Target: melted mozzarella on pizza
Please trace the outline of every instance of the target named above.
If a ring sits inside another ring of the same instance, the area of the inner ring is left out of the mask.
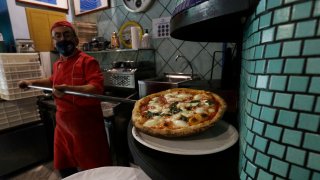
[[[145,114],[146,120],[142,126],[151,127],[162,128],[170,126],[170,128],[178,128],[190,126],[204,121],[208,118],[210,114],[215,112],[215,105],[212,100],[210,95],[202,94],[198,94],[194,95],[180,92],[174,92],[163,95],[163,97],[155,97],[150,100],[147,105],[147,109],[141,113]],[[163,99],[160,98],[165,98],[165,102]]]

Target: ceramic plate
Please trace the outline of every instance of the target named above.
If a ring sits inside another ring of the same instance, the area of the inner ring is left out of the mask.
[[[218,121],[214,126],[207,130],[199,134],[187,137],[177,138],[162,138],[151,136],[142,132],[138,131],[134,126],[132,129],[132,133],[134,138],[140,143],[152,149],[167,153],[185,155],[199,155],[210,154],[222,151],[230,147],[237,142],[238,138],[238,133],[236,129],[231,125],[223,121]]]

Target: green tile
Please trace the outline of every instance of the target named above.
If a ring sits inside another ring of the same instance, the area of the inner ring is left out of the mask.
[[[320,152],[320,134],[305,133],[305,139],[304,137],[303,147],[307,149],[310,149],[315,151]],[[320,163],[319,166],[320,168]]]
[[[287,42],[283,43],[282,57],[283,56],[298,56],[300,53],[301,45],[301,41],[289,41],[291,42]]]
[[[261,41],[262,43],[269,42],[273,41],[274,37],[275,28],[273,27],[274,28],[270,28],[262,31],[262,41]]]
[[[286,84],[287,80],[287,76],[271,76],[270,82],[269,89],[273,90],[277,90],[284,91],[285,89]]]
[[[292,147],[288,147],[287,149],[286,158],[287,161],[293,163],[303,166],[304,165],[304,161],[306,156],[306,152],[307,151],[296,148]]]
[[[255,104],[253,104],[252,107],[251,111],[251,115],[256,118],[259,118],[260,113],[261,109],[261,106],[259,106]]]
[[[290,104],[292,100],[292,95],[290,94],[280,93],[276,93],[275,95],[274,104],[273,102],[274,106],[286,108],[289,108],[290,106]]]
[[[264,73],[265,68],[266,64],[266,61],[264,60],[257,60],[259,61],[254,61],[256,62],[255,73]]]
[[[252,28],[253,32],[259,31],[258,30],[259,26],[259,19],[255,19],[257,20],[254,20],[252,24]]]
[[[267,88],[267,87],[269,76],[259,75],[258,76],[257,81],[256,88]]]
[[[266,46],[265,57],[266,58],[274,58],[279,57],[280,53],[280,43],[276,43],[274,44],[269,44]]]
[[[261,46],[257,46],[255,50],[255,53],[254,58],[257,59],[262,59],[263,57],[264,49],[264,45],[259,45]]]
[[[301,1],[299,0],[284,0],[284,4],[293,3],[291,2]]]
[[[260,119],[267,122],[272,123],[274,122],[274,118],[276,113],[276,109],[271,108],[267,107],[263,107],[261,111]]]
[[[302,133],[301,131],[297,131],[289,129],[284,129],[283,137],[282,138],[282,142],[285,143],[290,144],[295,146],[299,146],[301,143],[302,137]]]
[[[269,9],[273,8],[278,7],[282,4],[282,0],[272,0],[270,1],[271,0],[267,1],[267,9]]]
[[[257,76],[253,75],[251,75],[250,78],[250,85],[251,87],[255,87],[256,85],[257,80]]]
[[[255,136],[253,147],[256,147],[254,148],[261,150],[259,151],[265,152],[266,150],[267,145],[268,141],[267,139],[261,137],[256,135],[256,138]]]
[[[246,136],[246,140],[248,144],[252,145],[253,143],[254,134],[249,131],[248,131]]]
[[[306,18],[310,17],[312,8],[312,3],[311,1],[309,2],[301,3],[293,6],[292,16],[292,20],[294,20]]]
[[[253,118],[249,116],[246,116],[245,118],[246,128],[247,126],[249,130],[250,129],[251,130],[253,122]]]
[[[308,158],[307,167],[308,167],[315,170],[320,171],[320,155],[318,152],[317,154],[315,153],[310,152]]]
[[[248,178],[246,173],[242,170],[240,173],[240,180],[247,180],[247,178]]]
[[[292,165],[291,168],[289,175],[289,179],[298,180],[305,180],[309,179],[311,173],[310,170],[306,169],[307,168],[302,168],[298,166]]]
[[[273,25],[274,24],[276,24],[285,22],[289,21],[290,7],[286,7],[284,8],[278,9],[274,11]]]
[[[311,82],[309,89],[310,94],[311,93],[315,93],[320,94],[320,77],[312,77]]]
[[[320,1],[316,1],[315,4],[313,16],[318,17],[316,16],[320,16]]]
[[[260,17],[260,23],[259,21],[260,25],[259,23],[259,29],[264,28],[270,26],[271,22],[271,13],[272,15],[271,11],[270,13],[263,15]]]
[[[310,37],[315,35],[316,25],[317,24],[316,20],[309,20],[311,21],[306,21],[298,23],[297,24],[295,35],[296,38],[306,37]]]
[[[319,49],[317,48],[320,47],[320,39],[312,39],[310,40],[305,40],[304,45],[303,51],[303,55],[319,55],[320,53]]]
[[[263,169],[259,169],[258,176],[258,178],[256,179],[263,180],[273,180],[273,175],[268,173],[267,172],[262,170]]]
[[[267,105],[271,105],[271,104],[273,97],[273,92],[264,91],[260,91],[258,103],[260,104]]]
[[[282,145],[274,142],[272,141],[271,141],[269,146],[268,149],[268,154],[271,155],[275,156],[279,158],[283,158],[285,150],[285,146]]]
[[[284,62],[283,64],[283,59],[271,59],[273,60],[269,60],[268,63],[267,69],[267,73],[281,73],[282,71],[283,66]]]
[[[318,97],[317,100],[315,108],[315,112],[318,112],[319,114],[320,110],[320,97]]]
[[[269,125],[267,125],[265,133],[265,136],[272,139],[276,141],[279,141],[280,139],[281,134],[282,132],[282,128],[277,126]]]
[[[255,154],[255,150],[249,146],[247,146],[246,151],[246,156],[250,161],[254,161],[253,160]]]
[[[283,177],[286,177],[287,171],[288,173],[289,165],[289,164],[283,161],[278,160],[273,158],[271,161],[271,164],[270,171],[275,173]]]
[[[297,113],[292,111],[280,110],[279,113],[277,121],[277,124],[283,125],[289,127],[294,127],[296,122],[297,117]]]
[[[284,73],[297,74],[301,74],[303,70],[304,66],[304,59],[302,58],[288,58],[286,61],[284,71]]]
[[[248,174],[249,176],[254,177],[255,177],[256,171],[257,171],[257,167],[253,164],[248,161],[247,162],[246,169],[245,170]]]
[[[307,61],[306,73],[311,74],[320,74],[320,58],[308,58]],[[320,47],[319,45],[318,47]]]
[[[298,128],[302,129],[316,132],[319,126],[320,122],[320,117],[319,115],[311,114],[301,113],[299,117],[298,126]]]
[[[263,133],[264,127],[265,124],[257,120],[255,120],[253,126],[252,131],[260,135],[264,134]]]
[[[309,77],[297,76],[291,76],[289,79],[288,87],[288,91],[302,92],[306,92],[307,90],[308,83],[309,81]]]
[[[266,169],[267,169],[270,161],[270,157],[266,156],[267,155],[260,153],[258,150],[257,153],[255,160],[255,163],[260,166]]]
[[[293,37],[294,28],[294,24],[285,24],[287,25],[282,25],[278,26],[277,31],[276,39],[279,40],[285,39],[289,39]]]
[[[260,0],[258,5],[256,9],[256,13],[257,15],[263,12],[264,10],[265,12],[266,6],[266,0]]]
[[[311,111],[312,109],[312,108],[314,101],[315,97],[314,96],[304,95],[295,95],[293,104],[293,108],[299,110]]]
[[[259,45],[260,43],[261,36],[261,32],[260,31],[255,33],[254,32],[253,39],[253,45]]]
[[[251,99],[253,102],[257,102],[258,98],[258,96],[259,90],[256,90],[252,89],[251,94]]]
[[[314,172],[313,171],[312,179],[310,180],[319,180],[320,178],[320,173]]]

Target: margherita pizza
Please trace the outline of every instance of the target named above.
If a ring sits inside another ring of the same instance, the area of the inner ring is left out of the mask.
[[[132,117],[133,125],[139,130],[145,133],[156,136],[173,137],[179,137],[186,136],[204,131],[210,127],[222,117],[227,107],[225,101],[219,96],[214,93],[206,91],[183,88],[175,88],[149,95],[141,99],[136,102],[133,110]]]

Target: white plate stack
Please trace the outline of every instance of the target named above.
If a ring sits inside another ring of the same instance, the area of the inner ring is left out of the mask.
[[[0,53],[0,98],[7,100],[15,100],[30,97],[34,97],[40,95],[42,95],[42,91],[40,90],[31,89],[27,91],[22,90],[18,87],[17,83],[21,80],[28,79],[37,79],[42,77],[40,66],[39,55],[38,53]]]
[[[9,101],[0,101],[0,130],[8,128],[13,127],[31,122],[38,121],[40,121],[40,116],[37,104],[37,99],[36,97],[32,97],[30,98],[26,98],[17,100]]]

